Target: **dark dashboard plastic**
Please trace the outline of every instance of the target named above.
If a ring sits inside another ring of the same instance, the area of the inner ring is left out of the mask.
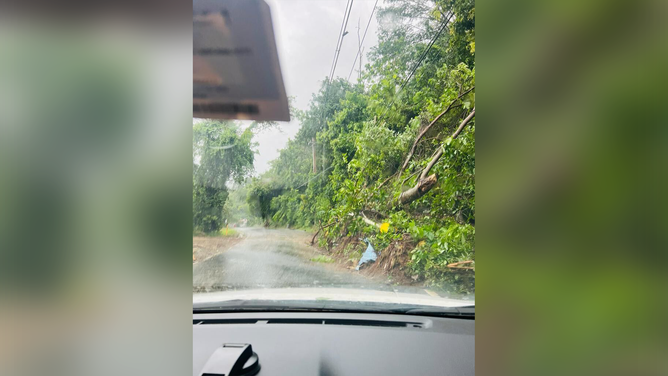
[[[267,313],[250,313],[195,314],[193,318],[193,376],[200,376],[205,366],[214,353],[225,344],[250,344],[257,355],[260,367],[259,376],[286,375],[302,376],[319,375],[469,375],[474,376],[474,337],[475,321],[466,319],[365,313],[293,313],[286,312]]]

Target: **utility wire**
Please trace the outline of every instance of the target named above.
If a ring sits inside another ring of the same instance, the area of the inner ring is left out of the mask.
[[[347,0],[346,7],[344,11],[344,17],[342,21],[338,37],[332,64],[330,68],[330,72],[328,75],[328,80],[325,86],[325,98],[324,102],[326,102],[328,92],[327,90],[330,84],[333,73],[335,69],[337,57],[340,50],[340,44],[342,44],[342,37],[349,15],[350,10],[352,7],[352,0]],[[324,112],[323,117],[324,119]]]
[[[345,24],[347,23],[347,19],[349,12],[352,7],[352,0],[347,0],[346,7],[344,11],[344,17],[342,21],[335,49],[335,51],[332,63],[328,77],[332,76],[335,69],[336,62],[340,49],[340,45],[342,42],[343,37],[342,36],[345,30]]]
[[[365,38],[368,30],[378,2],[378,0],[376,0],[367,24],[357,53],[354,61],[351,68],[349,75],[347,79],[349,81],[354,69],[358,56],[361,60],[362,57],[360,56],[361,52],[361,47],[364,43]]]
[[[344,15],[338,37],[333,60],[328,79],[325,85],[324,94],[324,99],[322,105],[323,108],[321,114],[321,122],[325,121],[324,120],[324,116],[325,106],[327,102],[329,91],[329,87],[333,78],[336,68],[345,32],[350,15],[353,3],[354,0],[348,0],[344,11]],[[313,139],[313,144],[315,141],[315,136]],[[315,157],[314,159],[314,167],[315,165]],[[312,147],[315,148],[315,143]]]
[[[383,117],[387,111],[393,104],[400,93],[404,88],[409,81],[413,76],[417,69],[419,67],[437,39],[438,39],[445,28],[448,24],[454,13],[451,13],[450,17],[445,20],[436,35],[432,39],[423,53],[420,57],[418,61],[415,65],[407,78],[406,78],[388,106],[386,106],[384,110],[379,119]]]
[[[335,56],[335,60],[333,68],[332,68],[329,80],[331,82],[332,78],[333,79],[340,54],[344,36],[345,36],[348,22],[352,8],[353,2],[355,0],[350,0],[350,6],[348,9],[347,15],[345,17],[345,23],[342,29],[340,39],[338,45],[337,52]]]
[[[332,165],[327,168],[321,171],[315,175],[303,184],[293,189],[299,189],[305,186],[320,175],[327,171],[328,170],[334,167],[334,165]]]
[[[339,34],[339,37],[337,41],[337,45],[335,49],[335,53],[334,58],[328,79],[326,83],[324,91],[324,95],[322,117],[321,121],[324,121],[324,107],[327,102],[329,91],[329,86],[331,85],[338,61],[338,57],[340,56],[340,52],[345,34],[345,30],[347,26],[351,11],[354,0],[350,0],[347,4],[344,12],[344,16]]]
[[[325,85],[324,94],[323,106],[326,104],[329,91],[328,89],[331,84],[338,60],[338,56],[340,55],[340,50],[342,45],[345,29],[347,26],[348,21],[354,0],[349,0],[346,5],[346,9],[344,11],[344,19],[343,17],[340,30],[334,57],[330,70],[330,74],[328,75],[328,79]],[[324,109],[323,107],[322,120],[320,121],[324,120]]]

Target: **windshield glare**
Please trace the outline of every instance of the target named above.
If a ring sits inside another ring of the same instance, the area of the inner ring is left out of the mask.
[[[290,122],[193,119],[193,302],[288,301],[332,301],[373,304],[453,307],[473,305],[475,290],[475,10],[473,0],[441,1],[314,1],[266,0],[270,8],[282,74],[290,106]]]

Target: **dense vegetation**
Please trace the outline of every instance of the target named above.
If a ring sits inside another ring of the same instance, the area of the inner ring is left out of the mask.
[[[378,11],[379,43],[368,56],[369,61],[360,79],[354,85],[343,79],[324,80],[319,91],[313,95],[308,110],[296,112],[302,128],[281,152],[269,171],[256,178],[246,187],[249,207],[269,225],[313,228],[319,231],[319,245],[353,258],[360,247],[344,247],[351,238],[368,237],[378,250],[402,250],[403,256],[393,251],[392,256],[406,261],[399,268],[406,276],[435,283],[446,282],[449,287],[470,291],[475,257],[474,246],[475,222],[475,67],[474,2],[469,0],[429,1],[390,0]]]
[[[205,120],[194,122],[193,130],[193,234],[218,234],[222,227],[245,220],[247,225],[258,225],[262,222],[253,214],[247,200],[247,185],[244,184],[254,171],[254,163],[257,143],[252,140],[257,133],[279,126],[274,122],[252,122]]]
[[[252,137],[254,127],[247,127],[243,132],[235,122],[205,121],[194,124],[193,129],[193,232],[198,233],[210,233],[220,230],[226,219],[223,210],[229,194],[227,185],[230,181],[240,183],[249,175],[253,167],[254,157]]]

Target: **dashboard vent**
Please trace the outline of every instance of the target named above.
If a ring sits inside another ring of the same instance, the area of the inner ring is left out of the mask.
[[[254,324],[259,321],[256,319],[193,319],[193,325],[201,325],[222,324]]]
[[[236,324],[279,324],[320,325],[358,326],[377,327],[412,328],[424,328],[423,323],[417,322],[395,321],[376,320],[334,319],[291,318],[276,318],[272,319],[197,319],[193,320],[193,325],[213,325]]]
[[[269,319],[266,324],[307,324],[330,325],[353,326],[362,326],[385,327],[400,327],[421,328],[423,327],[422,323],[413,322],[395,321],[373,320],[335,319]]]

